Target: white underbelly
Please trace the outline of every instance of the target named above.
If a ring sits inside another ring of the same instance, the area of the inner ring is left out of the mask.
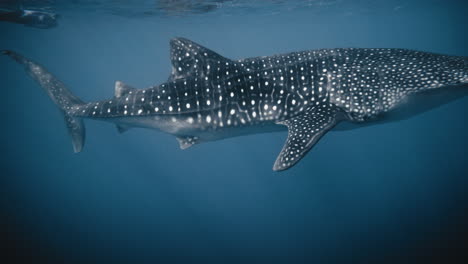
[[[219,124],[203,122],[203,120],[191,120],[186,117],[180,117],[168,115],[158,115],[160,116],[131,117],[118,118],[113,121],[117,124],[128,127],[137,127],[155,129],[179,137],[196,136],[202,141],[212,141],[232,137],[250,134],[265,133],[286,130],[286,127],[281,125],[277,125],[270,121],[266,122],[253,124],[231,125],[223,124],[221,127]]]

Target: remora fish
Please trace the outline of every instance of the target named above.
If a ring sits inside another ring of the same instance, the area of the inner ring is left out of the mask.
[[[275,131],[288,127],[288,138],[273,167],[275,171],[288,169],[297,163],[318,141],[328,131],[342,121],[355,125],[402,119],[463,96],[467,94],[468,72],[468,57],[449,56],[403,49],[326,49],[291,53],[266,57],[249,58],[235,61],[224,57],[187,39],[176,38],[170,41],[172,66],[172,73],[167,82],[145,89],[136,89],[117,81],[115,87],[115,96],[109,100],[85,103],[71,93],[64,84],[51,74],[42,66],[12,51],[2,51],[24,66],[26,70],[44,89],[64,114],[67,127],[72,139],[75,152],[80,152],[84,146],[85,131],[82,119],[87,118],[114,122],[121,132],[131,127],[141,127],[161,130],[177,137],[181,148],[185,149],[195,144],[246,134]]]

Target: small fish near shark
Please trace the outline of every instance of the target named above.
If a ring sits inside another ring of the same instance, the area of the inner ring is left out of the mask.
[[[132,127],[139,127],[156,129],[176,136],[182,149],[204,142],[242,135],[269,132],[288,129],[287,141],[272,168],[276,171],[285,170],[295,165],[330,129],[347,129],[373,123],[404,119],[468,94],[468,57],[442,55],[405,49],[357,48],[324,49],[289,53],[280,55],[231,60],[187,39],[175,38],[170,41],[172,73],[166,82],[146,89],[136,89],[119,81],[115,85],[115,96],[106,101],[84,102],[70,92],[64,84],[42,66],[15,52],[7,50],[1,52],[24,66],[29,75],[40,84],[63,113],[75,152],[81,152],[85,141],[84,118],[113,122],[121,133]]]

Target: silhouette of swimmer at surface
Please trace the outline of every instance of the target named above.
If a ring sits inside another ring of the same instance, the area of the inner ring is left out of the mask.
[[[50,28],[54,27],[58,25],[57,21],[58,15],[53,13],[46,12],[33,10],[17,10],[13,11],[0,11],[0,21],[13,22],[11,23],[23,24],[27,26],[44,29]]]

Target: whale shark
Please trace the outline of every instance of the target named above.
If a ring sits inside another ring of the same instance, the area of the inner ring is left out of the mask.
[[[120,81],[115,82],[115,95],[108,100],[84,102],[76,96],[58,79],[39,64],[13,51],[3,49],[2,54],[7,55],[23,66],[29,74],[47,93],[63,114],[68,131],[72,139],[74,151],[79,152],[84,148],[85,130],[83,119],[94,119],[115,123],[119,132],[123,132],[133,127],[156,129],[176,136],[182,150],[197,144],[236,136],[287,130],[287,139],[274,164],[273,170],[278,171],[286,170],[297,164],[326,133],[332,129],[344,130],[371,124],[401,120],[464,96],[468,94],[468,57],[444,55],[405,49],[381,48],[345,48],[312,50],[269,56],[232,60],[185,38],[175,38],[170,41],[170,56],[172,64],[172,72],[166,82],[144,89],[137,89]]]

